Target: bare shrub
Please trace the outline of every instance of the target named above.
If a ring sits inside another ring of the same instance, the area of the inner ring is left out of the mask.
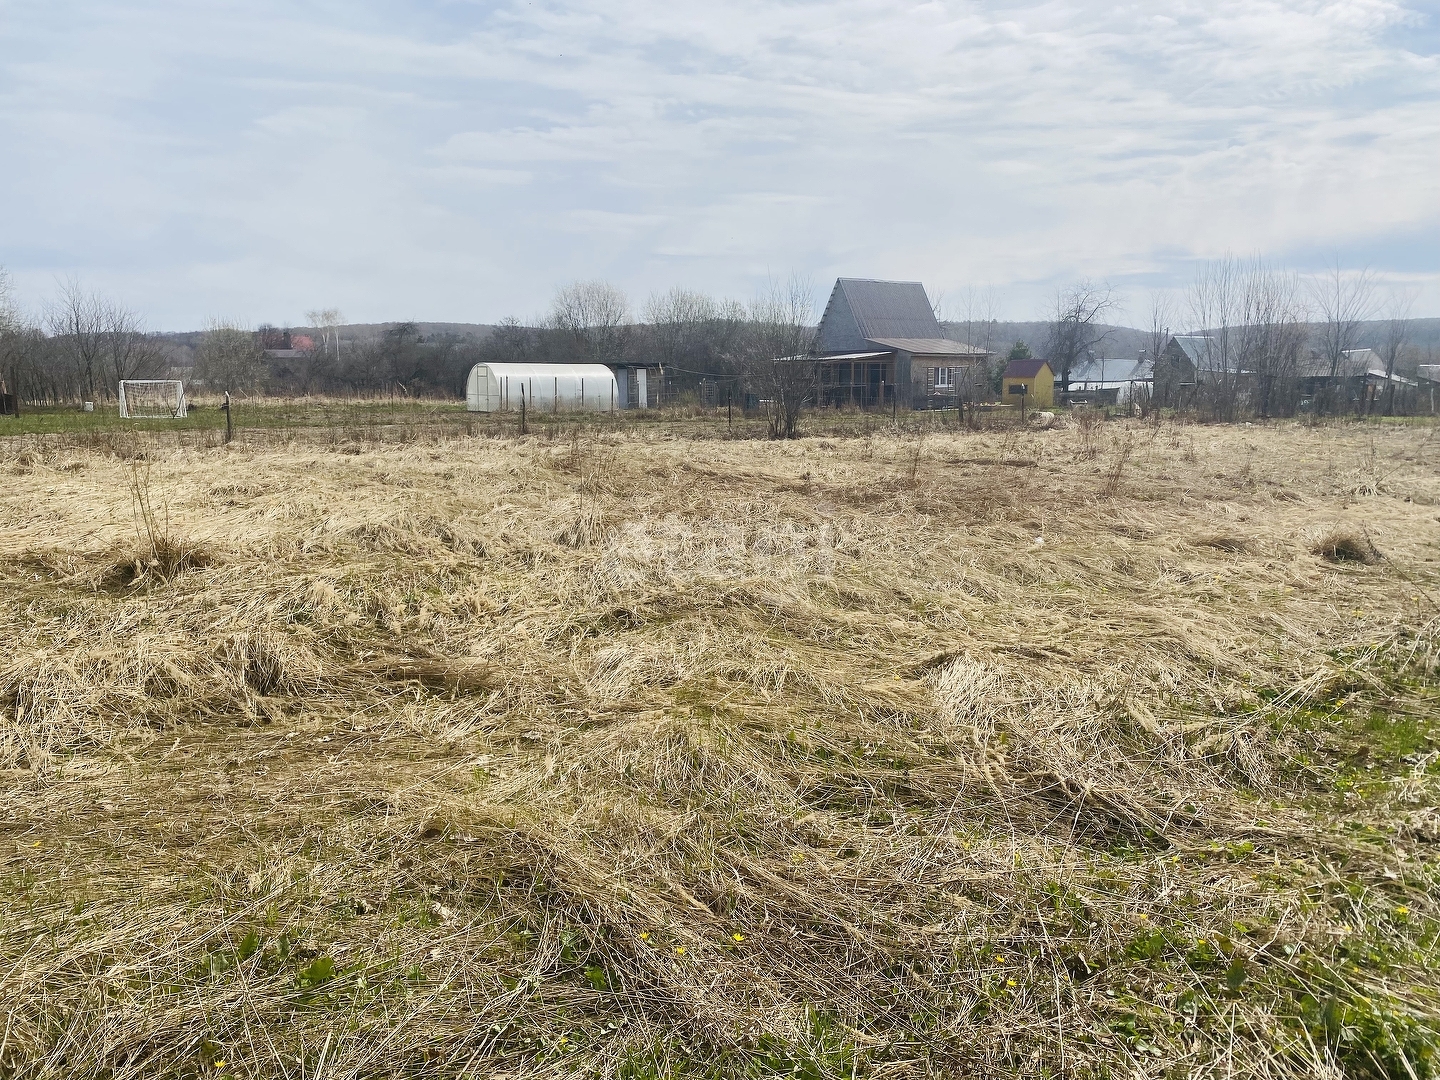
[[[1311,552],[1333,562],[1356,562],[1366,565],[1376,564],[1382,557],[1366,530],[1362,526],[1339,524],[1329,528],[1311,544]]]
[[[214,564],[214,554],[207,546],[182,538],[171,531],[167,508],[156,509],[151,493],[151,466],[147,463],[132,461],[130,465],[129,482],[135,526],[140,550],[113,563],[102,576],[102,584],[112,588],[131,588],[144,584],[163,584],[190,570],[203,568]]]

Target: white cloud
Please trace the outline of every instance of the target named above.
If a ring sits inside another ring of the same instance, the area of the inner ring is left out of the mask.
[[[1062,280],[1085,273],[1162,286],[1185,278],[1188,260],[1234,250],[1305,262],[1340,248],[1426,289],[1422,305],[1440,314],[1440,205],[1433,177],[1440,154],[1440,39],[1432,13],[1392,0],[1236,0],[1114,4],[1020,0],[726,2],[683,6],[635,0],[483,4],[110,2],[11,3],[0,43],[0,91],[0,131],[9,164],[0,174],[0,259],[32,293],[50,289],[54,274],[76,272],[172,326],[192,326],[217,309],[284,323],[315,304],[339,304],[353,318],[491,319],[541,306],[558,280],[608,275],[639,295],[677,283],[743,295],[769,272],[920,277],[938,291],[986,280],[1009,286],[1014,313]]]

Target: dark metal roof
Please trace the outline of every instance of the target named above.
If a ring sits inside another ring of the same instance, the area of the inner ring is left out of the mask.
[[[943,334],[921,283],[838,278],[819,326],[820,352],[860,351],[871,341],[882,338],[942,340]]]
[[[1038,358],[1010,360],[1003,374],[1003,378],[1032,378],[1038,376],[1043,368],[1049,367],[1048,360]]]
[[[1223,340],[1209,335],[1175,335],[1172,340],[1195,367],[1197,372],[1218,373],[1238,373],[1238,358],[1233,347],[1227,350],[1228,338]]]

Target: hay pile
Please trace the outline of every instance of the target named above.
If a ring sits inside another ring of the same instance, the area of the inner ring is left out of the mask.
[[[156,451],[147,475],[98,450],[0,450],[0,636],[0,860],[0,1076],[928,1076],[1433,1075],[1436,1049],[1435,926],[1437,585],[1440,486],[1416,429],[1135,427],[1116,435],[1086,430],[807,439],[794,446],[588,431],[566,439],[418,441],[398,447]],[[1380,562],[1333,554],[1326,543],[1361,526]]]

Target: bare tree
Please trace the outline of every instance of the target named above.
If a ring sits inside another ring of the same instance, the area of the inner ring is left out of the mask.
[[[603,279],[572,283],[557,290],[550,319],[553,327],[570,335],[593,362],[603,363],[616,361],[624,350],[625,330],[630,318],[628,300],[623,292]]]
[[[1147,353],[1152,365],[1158,360],[1168,345],[1175,320],[1174,301],[1168,292],[1151,292],[1149,304],[1149,324],[1147,328]]]
[[[988,283],[982,287],[968,284],[961,292],[957,303],[952,304],[946,293],[936,293],[932,300],[932,308],[938,321],[953,328],[963,327],[963,341],[967,344],[980,346],[990,353],[999,307],[999,295],[994,285]]]
[[[139,315],[83,288],[76,279],[69,279],[61,285],[60,296],[51,304],[46,321],[61,354],[72,369],[79,390],[89,399],[94,399],[98,390],[108,397],[116,393],[120,381],[157,374],[164,363],[164,347],[160,340],[146,333]]]
[[[1193,326],[1199,341],[1199,355],[1196,374],[1196,391],[1200,402],[1209,408],[1217,420],[1234,420],[1240,407],[1241,381],[1238,328],[1243,321],[1244,268],[1234,256],[1228,253],[1223,258],[1200,264],[1189,292],[1188,300]]]
[[[1068,392],[1072,368],[1109,335],[1110,329],[1102,327],[1102,320],[1118,307],[1119,299],[1109,284],[1098,284],[1086,279],[1056,294],[1050,314],[1047,348],[1053,369],[1060,377],[1063,390]]]
[[[994,285],[988,283],[979,298],[977,310],[981,320],[982,329],[978,343],[973,337],[968,343],[972,345],[979,344],[988,353],[994,352],[994,337],[1000,311],[1000,297]]]
[[[232,321],[212,318],[196,353],[195,375],[212,390],[229,392],[250,392],[260,389],[267,371],[265,354],[254,332]]]
[[[1237,358],[1236,371],[1254,379],[1256,392],[1252,403],[1259,416],[1268,417],[1276,411],[1289,411],[1300,355],[1309,333],[1300,280],[1295,273],[1276,269],[1257,256],[1242,268]]]
[[[17,415],[19,408],[21,373],[23,350],[19,347],[22,327],[18,306],[15,301],[12,279],[4,268],[0,266],[0,397],[13,396]]]
[[[339,328],[343,323],[343,316],[339,309],[331,308],[327,309],[312,309],[305,313],[306,318],[311,326],[321,331],[322,339],[322,360],[329,360],[333,340],[334,364],[338,367],[340,356],[340,343]]]
[[[101,344],[101,362],[108,383],[117,387],[119,383],[127,380],[157,377],[162,374],[166,364],[166,350],[162,340],[146,332],[139,317],[133,312],[112,304],[102,303],[99,312],[102,327]]]
[[[15,299],[13,278],[4,267],[0,267],[0,333],[17,332],[22,322],[18,304]]]
[[[1333,411],[1338,400],[1336,393],[1341,368],[1358,345],[1362,325],[1373,311],[1374,274],[1367,269],[1348,275],[1337,261],[1325,274],[1312,280],[1311,289],[1319,317],[1319,337],[1320,354],[1330,374],[1317,405],[1317,411]]]
[[[785,283],[771,282],[750,305],[748,327],[741,348],[738,366],[756,387],[767,414],[769,433],[772,438],[789,439],[796,437],[800,418],[817,391],[818,366],[814,359],[816,327],[813,320],[814,290],[809,282],[796,274]]]
[[[663,362],[669,366],[678,366],[703,352],[707,326],[717,316],[719,305],[708,295],[675,287],[664,293],[653,294],[646,303],[643,318],[650,329],[651,339]]]
[[[103,375],[105,319],[103,303],[96,294],[84,290],[77,279],[71,278],[62,283],[59,297],[51,304],[46,320],[48,331],[57,341],[61,354],[72,368],[82,394],[92,401],[96,395],[97,382]]]
[[[1408,343],[1411,331],[1411,315],[1416,295],[1414,289],[1392,289],[1387,309],[1387,318],[1381,345],[1386,375],[1386,388],[1383,412],[1386,416],[1393,415],[1394,405],[1394,378],[1397,361]]]

